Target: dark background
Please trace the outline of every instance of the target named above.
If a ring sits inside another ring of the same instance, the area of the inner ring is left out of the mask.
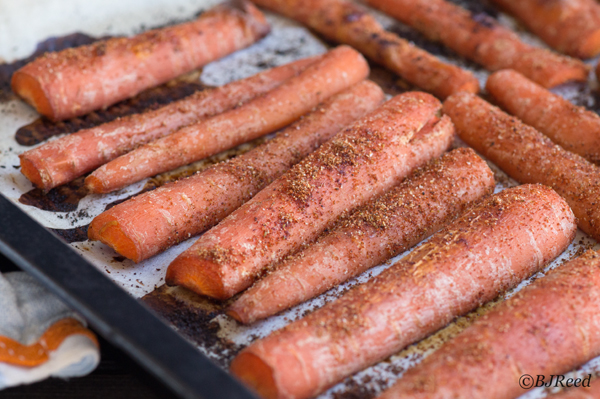
[[[155,399],[176,398],[171,392],[118,349],[113,346],[97,334],[100,342],[101,360],[96,370],[87,376],[78,378],[74,378],[67,381],[56,378],[51,378],[31,385],[27,385],[10,388],[0,391],[0,399],[86,399],[90,398],[131,399]],[[18,271],[18,267],[0,253],[0,272]]]

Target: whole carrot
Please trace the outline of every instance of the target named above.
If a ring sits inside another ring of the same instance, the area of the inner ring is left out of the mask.
[[[589,251],[574,260],[553,270],[489,312],[414,368],[410,369],[394,386],[382,394],[379,399],[405,398],[410,399],[472,398],[503,399],[515,398],[527,392],[519,384],[534,385],[539,381],[537,376],[544,376],[545,383],[562,374],[600,354],[600,316],[595,305],[600,302],[600,255],[594,251]]]
[[[330,40],[350,45],[374,61],[393,71],[412,84],[443,99],[458,91],[479,92],[479,83],[473,74],[456,66],[442,62],[436,57],[392,33],[387,31],[361,6],[345,0],[253,0],[255,4],[301,22]]]
[[[581,61],[557,54],[545,49],[532,46],[521,41],[518,35],[500,25],[492,18],[476,15],[447,0],[367,0],[368,4],[378,8],[404,23],[418,30],[432,40],[441,42],[464,57],[473,61],[492,71],[511,68],[516,70],[544,87],[552,87],[572,80],[585,82],[588,76],[589,68]]]
[[[537,185],[525,185],[505,190],[476,205],[397,263],[370,281],[354,288],[337,300],[245,348],[232,362],[231,371],[265,398],[298,399],[314,396],[346,377],[382,360],[444,326],[454,318],[481,305],[540,269],[563,251],[574,237],[576,229],[573,213],[564,200],[549,188]]]
[[[436,116],[440,109],[440,102],[426,93],[411,92],[394,97],[379,108],[348,127],[307,157],[206,233],[193,245],[174,260],[169,266],[165,280],[170,285],[179,285],[201,294],[220,299],[226,299],[246,288],[265,270],[302,245],[315,239],[325,228],[342,214],[378,195],[400,182],[414,168],[443,153],[450,145],[454,135],[452,125],[448,119],[439,120]]]
[[[532,126],[542,133],[567,150],[574,152],[594,163],[600,163],[600,117],[594,112],[588,111],[583,107],[576,106],[566,99],[554,94],[533,82],[517,72],[510,70],[503,70],[490,75],[486,84],[486,89],[498,105],[509,113],[517,117],[527,124]]]
[[[194,21],[160,29],[152,30],[130,38],[113,38],[85,46],[45,54],[15,72],[11,82],[12,90],[35,108],[38,112],[55,121],[82,115],[94,110],[111,105],[121,100],[131,97],[148,88],[159,85],[182,74],[189,72],[235,51],[250,45],[270,32],[270,28],[263,14],[246,0],[237,0],[217,7],[204,13]]]
[[[230,306],[228,314],[243,323],[251,323],[307,300],[410,248],[436,231],[459,214],[473,202],[492,192],[495,185],[493,174],[485,162],[470,149],[463,148],[452,151],[414,173],[401,184],[354,211],[321,236],[314,244],[278,265],[275,270],[246,291]]]
[[[291,123],[329,97],[365,79],[369,72],[368,64],[359,53],[347,46],[340,46],[330,51],[319,61],[309,66],[297,76],[293,77],[266,93],[236,108],[183,128],[174,133],[138,148],[102,166],[86,178],[85,184],[92,192],[104,193],[116,190],[143,179],[190,163],[275,131]]]
[[[569,55],[581,58],[590,58],[600,53],[600,5],[594,0],[553,0],[549,1],[531,0],[492,0],[497,4],[516,17],[529,29],[552,47]]]
[[[383,101],[384,93],[375,83],[364,81],[325,101],[310,113],[278,134],[275,138],[243,155],[216,165],[189,178],[166,185],[119,204],[98,216],[90,224],[87,235],[93,240],[99,240],[110,246],[122,255],[137,262],[154,255],[179,242],[210,228],[236,209],[292,166],[333,136],[346,125],[376,108]]]
[[[597,203],[600,196],[600,169],[583,158],[562,148],[533,128],[512,117],[478,97],[465,93],[460,93],[449,98],[444,104],[444,112],[452,118],[460,138],[497,165],[509,175],[521,183],[539,183],[552,187],[568,202],[578,220],[578,225],[582,230],[596,239],[600,239],[600,208]]]
[[[154,110],[121,118],[111,122],[77,132],[39,146],[20,155],[21,171],[34,185],[47,191],[60,185],[67,183],[128,152],[141,145],[169,134],[179,128],[230,109],[270,90],[303,71],[309,65],[321,58],[315,57],[301,60],[279,67],[268,70],[248,78],[232,82],[223,86],[198,92],[183,99]]]

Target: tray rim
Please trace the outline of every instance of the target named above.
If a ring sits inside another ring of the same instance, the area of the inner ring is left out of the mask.
[[[0,251],[18,266],[38,280],[43,285],[84,317],[97,333],[126,353],[142,367],[165,384],[178,397],[189,399],[225,397],[232,399],[256,399],[257,397],[229,373],[220,367],[166,323],[153,311],[141,301],[132,296],[103,274],[56,235],[33,219],[0,193]]]

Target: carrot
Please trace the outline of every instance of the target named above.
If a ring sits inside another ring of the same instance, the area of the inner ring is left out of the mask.
[[[486,88],[498,105],[509,113],[516,116],[525,123],[534,127],[567,150],[578,154],[596,164],[600,163],[600,117],[596,113],[577,106],[531,81],[517,72],[510,70],[504,70],[493,74],[487,79]]]
[[[458,91],[479,92],[479,83],[473,74],[456,66],[442,62],[436,57],[392,33],[385,30],[363,7],[345,0],[253,0],[255,4],[274,11],[304,24],[330,40],[350,45],[375,62],[396,73],[412,84],[443,99]]]
[[[334,228],[320,236],[315,243],[277,266],[276,270],[246,291],[230,306],[228,314],[242,323],[252,323],[307,300],[410,248],[436,231],[459,214],[474,201],[492,192],[495,185],[493,174],[485,162],[470,149],[463,148],[452,151],[413,174],[400,185],[357,209],[348,217],[337,222]]]
[[[461,93],[449,98],[444,104],[444,112],[452,118],[461,139],[498,166],[510,176],[522,183],[539,183],[552,187],[568,202],[578,220],[578,227],[595,239],[600,240],[600,208],[597,203],[600,196],[600,168],[590,163],[580,156],[563,149],[533,128],[510,116],[478,97],[470,94]]]
[[[248,1],[241,0],[218,6],[204,13],[194,21],[143,33],[130,38],[114,38],[79,47],[56,52],[47,53],[21,68],[13,74],[11,82],[12,90],[35,108],[41,114],[55,121],[82,115],[133,96],[148,88],[159,85],[182,74],[189,72],[219,58],[250,45],[270,32],[270,28],[263,14]]]
[[[549,399],[596,399],[600,398],[600,383],[598,378],[592,379],[588,377],[584,377],[585,381],[581,381],[578,385],[578,387],[574,387],[570,389],[564,390],[559,393],[555,395],[550,395],[546,397]]]
[[[348,127],[307,157],[204,235],[170,264],[165,279],[168,285],[179,285],[201,294],[220,299],[226,299],[248,287],[260,273],[306,242],[312,241],[332,222],[342,214],[378,195],[400,182],[414,168],[443,153],[450,145],[454,135],[452,125],[447,118],[439,121],[435,115],[440,109],[440,102],[426,93],[411,92],[396,96],[381,107]]]
[[[378,398],[383,399],[402,398],[411,399],[472,398],[501,399],[515,398],[527,392],[518,383],[536,384],[538,375],[545,376],[544,380],[549,383],[551,378],[562,374],[600,354],[600,317],[596,305],[600,300],[600,255],[592,250],[550,272],[489,312],[414,368],[410,369],[394,386]],[[531,379],[518,379],[525,374],[529,374]]]
[[[530,0],[492,0],[497,4],[520,20],[524,25],[548,44],[557,50],[579,58],[590,58],[600,53],[600,7],[595,0],[554,0],[550,1]]]
[[[277,130],[291,123],[329,97],[363,80],[369,73],[369,66],[360,54],[347,46],[340,46],[327,54],[318,62],[308,67],[301,73],[268,92],[238,107],[208,119],[187,126],[172,134],[145,145],[102,166],[85,179],[86,185],[92,192],[104,193],[116,190],[148,177],[177,168]]]
[[[326,101],[309,114],[281,132],[273,139],[241,156],[214,166],[189,178],[166,185],[119,204],[95,218],[88,229],[88,236],[93,240],[99,240],[110,246],[122,255],[137,262],[150,257],[179,242],[210,228],[236,209],[288,169],[330,138],[346,125],[376,108],[383,101],[384,93],[375,83],[364,81]]]
[[[432,40],[441,42],[464,57],[481,65],[490,71],[511,68],[516,70],[544,87],[553,87],[572,80],[586,82],[590,68],[581,61],[557,54],[545,49],[532,46],[521,41],[517,34],[503,27],[493,19],[476,15],[446,0],[367,0],[368,4],[381,10],[404,23],[418,30]]]
[[[505,190],[476,205],[415,250],[372,280],[352,289],[340,298],[244,349],[231,363],[231,372],[265,398],[298,399],[314,396],[346,377],[382,360],[444,326],[453,319],[492,299],[503,291],[515,285],[561,253],[575,236],[576,228],[573,214],[564,200],[549,188],[537,185],[526,185]]]
[[[265,71],[251,77],[230,83],[220,87],[197,92],[183,99],[154,110],[118,119],[92,128],[79,131],[20,154],[22,173],[36,186],[47,191],[60,185],[65,184],[84,174],[93,170],[107,162],[132,150],[138,146],[167,135],[179,128],[220,113],[232,108],[270,90],[303,71],[309,65],[315,62],[320,58],[309,58]]]

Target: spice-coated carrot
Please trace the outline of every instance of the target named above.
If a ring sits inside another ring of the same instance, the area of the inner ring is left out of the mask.
[[[600,379],[596,378],[592,379],[588,379],[590,375],[582,377],[585,381],[580,382],[577,387],[573,387],[569,389],[562,390],[559,394],[552,395],[547,396],[548,399],[600,399]],[[566,381],[563,380],[563,386]]]
[[[68,135],[20,154],[22,173],[37,187],[47,190],[69,182],[78,177],[141,145],[169,134],[179,128],[230,109],[272,89],[301,72],[309,65],[317,61],[320,57],[313,57],[268,70],[248,78],[233,82],[217,88],[204,90],[155,110],[118,119],[114,121]]]
[[[578,225],[582,230],[596,239],[600,239],[600,208],[598,200],[600,196],[600,168],[590,163],[580,156],[564,149],[536,130],[488,103],[479,97],[465,93],[460,93],[449,98],[444,104],[444,112],[451,117],[461,138],[472,147],[497,165],[510,176],[523,183],[540,183],[551,187],[567,201],[578,219]]]
[[[193,245],[170,264],[165,281],[170,285],[179,285],[201,294],[220,299],[226,299],[248,287],[261,273],[306,242],[314,240],[322,231],[342,214],[378,195],[400,182],[411,170],[440,155],[449,147],[454,136],[453,127],[448,118],[439,120],[436,116],[440,109],[439,101],[427,93],[409,92],[395,97],[373,112],[348,127],[307,157],[206,233]]]
[[[478,16],[447,0],[366,0],[369,5],[376,7],[425,34],[429,39],[441,42],[463,56],[482,65],[490,71],[511,68],[516,70],[544,87],[552,87],[570,81],[587,81],[589,67],[581,61],[557,54],[545,49],[532,46],[521,41],[518,35],[500,25],[492,18]]]
[[[342,379],[387,357],[444,326],[454,318],[467,312],[488,301],[533,273],[561,253],[575,236],[576,228],[573,214],[566,202],[551,189],[540,185],[525,185],[505,190],[479,203],[398,262],[370,281],[354,288],[337,300],[244,349],[231,363],[231,371],[265,398],[298,399],[314,396]]]
[[[154,255],[179,242],[210,228],[236,209],[292,166],[333,136],[345,126],[373,110],[383,101],[384,95],[381,89],[372,82],[364,81],[339,94],[332,97],[313,111],[278,134],[275,138],[243,155],[216,165],[189,178],[166,185],[119,204],[95,218],[88,229],[90,239],[99,240],[110,246],[122,255],[137,262]]]
[[[382,394],[379,399],[403,398],[408,399],[475,398],[498,399],[515,398],[527,392],[519,385],[535,386],[539,376],[544,376],[545,382],[550,382],[551,374],[555,377],[564,373],[600,354],[600,314],[596,308],[600,300],[600,255],[594,251],[588,251],[581,256],[550,272],[493,309],[414,368],[410,369],[394,386]]]
[[[85,46],[45,54],[15,72],[11,82],[13,91],[35,107],[38,112],[55,121],[82,115],[133,96],[145,89],[156,86],[242,48],[247,47],[270,32],[270,27],[261,12],[246,0],[236,0],[207,11],[194,21],[173,26],[149,31],[130,38],[113,38]]]
[[[291,123],[329,97],[363,80],[369,73],[368,63],[358,52],[347,46],[340,46],[330,51],[319,61],[307,67],[304,71],[268,92],[240,106],[210,118],[185,127],[167,136],[149,143],[102,166],[85,179],[86,185],[92,192],[104,193],[116,190],[143,179],[190,163],[275,131]]]
[[[549,1],[531,0],[491,0],[516,17],[529,29],[552,47],[569,55],[581,58],[590,58],[600,53],[600,6],[596,0],[553,0]]]
[[[392,33],[385,30],[363,7],[345,0],[252,0],[255,4],[269,9],[305,24],[328,39],[353,46],[372,60],[382,65],[416,86],[443,99],[453,93],[461,91],[479,92],[479,83],[473,74],[456,66],[442,62],[436,57]]]
[[[454,150],[414,173],[401,184],[352,212],[350,216],[337,222],[334,228],[324,233],[314,244],[278,265],[275,270],[246,291],[230,306],[228,314],[243,323],[251,323],[307,300],[410,248],[439,229],[462,212],[469,205],[483,196],[492,192],[495,185],[493,174],[485,162],[470,149],[463,148]]]
[[[594,163],[600,163],[600,117],[597,113],[588,111],[583,107],[577,106],[531,81],[522,75],[512,70],[503,70],[490,75],[486,84],[486,89],[498,105],[509,113],[517,117],[527,124],[532,126],[569,151],[574,152]]]

